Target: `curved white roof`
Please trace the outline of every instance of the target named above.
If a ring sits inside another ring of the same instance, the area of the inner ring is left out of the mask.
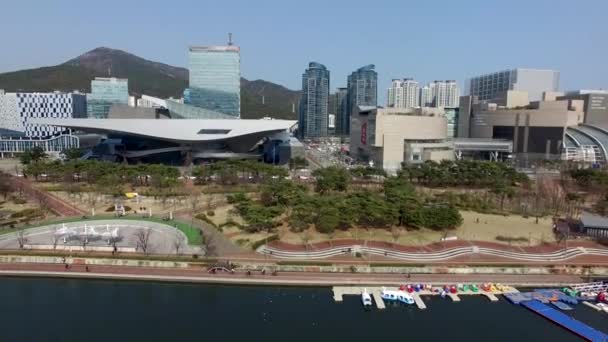
[[[189,142],[223,140],[251,134],[272,133],[290,130],[298,122],[294,120],[248,120],[226,119],[48,119],[38,118],[29,120],[29,123],[42,125],[59,126],[86,131],[114,133],[121,133],[172,141]]]

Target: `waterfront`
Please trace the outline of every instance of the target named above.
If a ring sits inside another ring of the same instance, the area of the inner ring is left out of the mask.
[[[475,296],[464,298],[460,304],[438,298],[425,299],[429,307],[426,311],[414,307],[390,306],[385,310],[364,311],[357,296],[346,296],[343,303],[334,303],[330,288],[232,287],[221,286],[90,280],[2,278],[0,284],[3,296],[2,341],[172,341],[202,339],[221,341],[252,340],[277,341],[287,337],[294,341],[329,340],[367,341],[379,338],[406,338],[413,341],[442,341],[448,338],[452,341],[536,341],[549,338],[552,342],[581,340],[522,308],[509,304],[502,298],[500,303],[490,303],[487,299]],[[606,325],[606,317],[583,306],[578,306],[573,316],[599,329]]]

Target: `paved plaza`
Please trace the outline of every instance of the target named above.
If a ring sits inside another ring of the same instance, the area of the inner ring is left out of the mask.
[[[91,220],[67,223],[61,223],[32,228],[23,231],[21,238],[18,232],[0,235],[0,249],[19,249],[20,241],[25,243],[27,249],[66,249],[77,250],[83,247],[88,250],[111,251],[115,245],[118,251],[129,252],[143,252],[141,245],[141,238],[137,238],[138,232],[149,230],[149,236],[147,244],[147,252],[153,254],[176,254],[176,249],[181,254],[200,253],[200,247],[194,246],[188,246],[186,236],[179,230],[169,225],[145,221],[111,219],[113,220]]]

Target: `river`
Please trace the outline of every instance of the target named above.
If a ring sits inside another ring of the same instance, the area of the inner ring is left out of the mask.
[[[0,291],[2,298],[0,341],[100,341],[290,341],[375,341],[395,339],[401,341],[548,341],[552,342],[581,341],[577,337],[523,308],[508,303],[503,299],[497,304],[479,296],[466,296],[458,304],[438,297],[425,299],[428,309],[420,310],[413,306],[390,306],[385,310],[363,310],[358,296],[345,296],[344,303],[334,303],[330,288],[308,288],[221,286],[118,281],[17,278],[0,278]],[[608,333],[608,316],[579,305],[573,313],[574,317]]]

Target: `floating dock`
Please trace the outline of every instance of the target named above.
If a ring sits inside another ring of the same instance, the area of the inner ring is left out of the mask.
[[[520,304],[535,313],[583,338],[588,341],[596,342],[608,341],[608,335],[605,334],[581,322],[574,319],[567,315],[544,304],[536,300],[535,300],[521,302]]]
[[[380,309],[385,309],[385,304],[381,296],[382,287],[375,287],[373,286],[367,287],[339,286],[335,286],[332,288],[334,301],[342,303],[344,295],[356,295],[360,296],[364,289],[367,289],[368,293],[372,296],[377,308]],[[486,296],[491,302],[496,302],[500,300],[496,295],[517,294],[518,290],[512,287],[505,287],[501,290],[491,291],[486,291],[480,290],[476,292],[471,290],[461,290],[454,294],[450,293],[445,294],[454,302],[460,302],[463,295],[467,296],[476,295]],[[414,299],[416,306],[420,309],[426,309],[427,307],[422,298],[424,296],[439,296],[441,292],[441,288],[437,287],[433,287],[433,289],[425,289],[409,293]]]
[[[373,287],[354,287],[334,286],[332,289],[333,293],[334,301],[339,302],[343,302],[343,295],[356,295],[360,296],[366,288],[368,292],[373,298],[377,308],[380,309],[384,309],[386,308],[385,304],[380,295],[381,288]]]
[[[414,298],[415,303],[419,309],[425,309],[427,308],[426,305],[418,293],[412,293],[412,297]]]

